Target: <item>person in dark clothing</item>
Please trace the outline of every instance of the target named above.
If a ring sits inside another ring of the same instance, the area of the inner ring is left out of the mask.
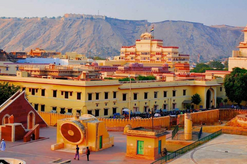
[[[76,146],[76,153],[74,158],[76,161],[76,157],[77,157],[79,161],[79,148],[77,144]]]
[[[89,161],[89,159],[90,151],[88,147],[87,148],[86,153],[87,157],[87,161]]]

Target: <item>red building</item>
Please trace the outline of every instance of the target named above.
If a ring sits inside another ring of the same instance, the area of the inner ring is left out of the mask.
[[[31,135],[32,132],[39,135],[39,127],[47,127],[46,123],[42,118],[34,109],[30,104],[25,97],[25,91],[19,92],[21,91],[18,91],[2,104],[1,103],[0,110],[0,128],[1,133],[0,138],[2,138],[6,140],[7,141],[14,141],[24,139],[25,135],[28,133]],[[37,140],[38,136],[36,136]]]

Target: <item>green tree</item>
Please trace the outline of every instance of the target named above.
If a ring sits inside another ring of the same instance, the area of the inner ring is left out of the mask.
[[[228,71],[228,61],[227,59],[224,63],[224,70]]]
[[[210,66],[208,67],[219,70],[223,70],[224,66],[220,61],[210,61],[208,65]]]
[[[237,67],[238,68],[234,68],[232,72],[228,75],[227,74],[224,80],[224,88],[225,86],[226,95],[230,101],[235,102],[240,106],[240,103],[247,100],[247,71],[246,69],[242,69]]]
[[[143,76],[139,75],[137,78],[137,80],[155,80],[157,79],[153,76]]]
[[[106,60],[106,59],[98,56],[96,56],[92,58],[95,60]]]
[[[225,106],[228,101],[228,99],[225,99],[223,100],[225,104]]]
[[[202,73],[203,73],[207,70],[211,70],[213,68],[209,67],[209,65],[202,63],[198,63],[195,68],[191,70],[191,72]]]
[[[9,83],[0,83],[0,105],[3,103],[16,92],[21,88],[18,86],[12,85],[14,84],[10,85]]]
[[[221,97],[217,97],[216,101],[217,103],[218,108],[219,107],[221,102],[222,102],[222,98]]]
[[[130,81],[130,78],[126,77],[126,78],[119,79],[119,81]],[[135,81],[132,77],[131,80],[131,81]]]
[[[196,93],[197,94],[194,94],[191,98],[191,102],[194,104],[199,105],[201,101],[201,99],[200,95]]]

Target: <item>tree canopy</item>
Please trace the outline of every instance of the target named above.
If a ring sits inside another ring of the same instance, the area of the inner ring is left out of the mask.
[[[93,59],[96,60],[106,60],[106,58],[103,58],[99,56],[94,56]]]
[[[0,105],[3,103],[16,92],[21,88],[18,86],[12,85],[14,84],[10,85],[9,83],[0,83]]]
[[[211,61],[207,64],[203,63],[198,63],[195,68],[191,70],[191,72],[202,73],[203,73],[207,70],[223,70],[225,66],[219,61]]]
[[[199,105],[201,101],[201,99],[200,95],[196,93],[197,94],[194,94],[191,98],[191,102],[194,104]]]
[[[139,75],[137,78],[137,80],[156,80],[155,76],[143,76]]]
[[[226,75],[226,76],[224,80],[224,85],[226,93],[226,95],[230,101],[235,102],[236,102],[239,106],[242,101],[247,101],[247,71],[246,69],[242,69],[237,67],[236,69],[235,67],[231,73],[232,74]]]

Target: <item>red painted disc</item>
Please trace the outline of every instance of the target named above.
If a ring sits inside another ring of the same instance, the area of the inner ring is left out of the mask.
[[[61,127],[61,132],[64,138],[70,142],[76,143],[83,139],[83,137],[79,129],[74,125],[70,123],[64,123]]]

